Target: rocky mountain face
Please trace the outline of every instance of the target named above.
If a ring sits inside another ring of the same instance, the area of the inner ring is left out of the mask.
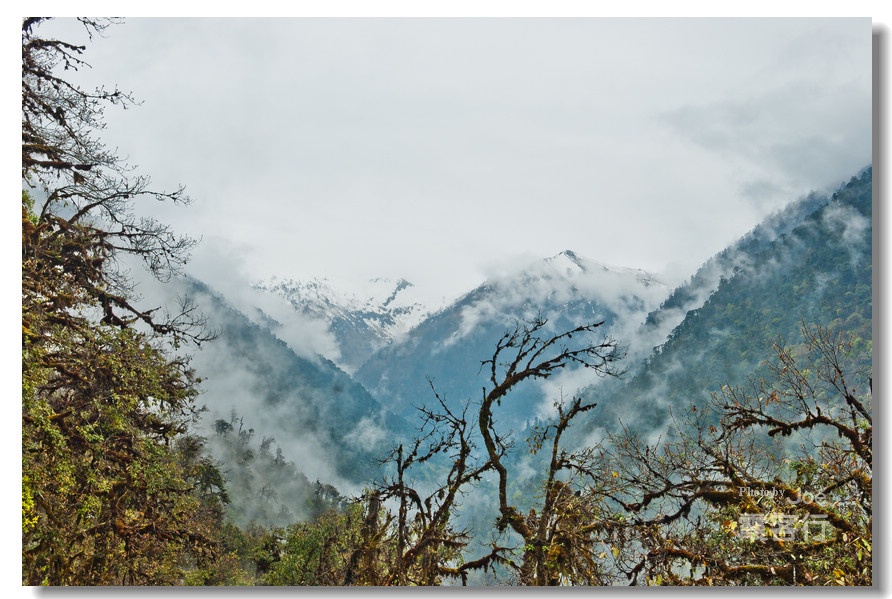
[[[270,280],[258,282],[253,286],[255,290],[276,294],[289,302],[297,313],[305,317],[323,322],[336,341],[340,351],[339,356],[327,356],[333,359],[347,372],[353,372],[375,351],[404,335],[428,315],[429,310],[413,298],[412,284],[404,279],[394,281],[382,278],[368,281],[363,290],[347,292],[337,288],[328,279],[317,279],[306,281],[274,278]]]
[[[495,344],[502,335],[518,323],[540,316],[548,321],[547,331],[560,331],[585,323],[603,322],[597,334],[624,340],[668,294],[668,288],[651,275],[639,270],[611,267],[579,256],[570,250],[553,257],[520,267],[487,281],[448,307],[430,316],[401,339],[380,349],[356,371],[355,378],[387,407],[407,418],[411,418],[415,406],[432,403],[434,390],[451,402],[460,403],[477,398],[487,378],[481,371],[481,361],[491,358]],[[567,371],[548,385],[523,390],[511,417],[513,425],[522,426],[536,415],[542,403],[549,406],[563,384],[571,394],[571,387],[584,386],[586,373]],[[629,354],[641,356],[640,348],[630,348]]]

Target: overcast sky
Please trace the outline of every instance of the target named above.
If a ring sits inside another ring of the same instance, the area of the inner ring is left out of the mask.
[[[568,249],[601,262],[650,270],[674,284],[778,208],[812,190],[834,187],[871,162],[871,19],[722,20],[506,19],[275,19],[130,19],[88,45],[86,83],[116,84],[144,102],[132,111],[108,110],[104,139],[164,189],[184,184],[195,202],[187,208],[149,207],[179,232],[204,238],[191,266],[192,274],[218,285],[222,280],[326,276],[350,285],[378,276],[408,278],[431,300],[457,297],[518,256],[543,257]],[[43,29],[72,39],[71,23],[56,22]]]

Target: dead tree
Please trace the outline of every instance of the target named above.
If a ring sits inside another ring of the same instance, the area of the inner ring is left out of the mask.
[[[605,323],[599,322],[580,326],[565,332],[552,334],[547,331],[547,320],[539,316],[530,321],[519,323],[500,339],[491,358],[481,363],[489,369],[490,388],[484,387],[479,413],[479,428],[492,468],[498,475],[499,530],[511,529],[523,539],[524,544],[520,578],[521,584],[534,585],[558,584],[566,573],[572,548],[568,537],[560,533],[570,531],[569,522],[580,518],[586,504],[558,479],[559,472],[577,470],[579,456],[562,450],[561,437],[576,416],[595,407],[575,397],[568,406],[558,401],[558,422],[540,429],[532,441],[540,447],[551,437],[551,456],[545,478],[544,500],[539,510],[532,509],[526,518],[508,499],[509,472],[503,458],[510,442],[498,434],[493,411],[514,387],[527,380],[545,379],[570,365],[592,369],[597,376],[617,376],[621,374],[614,365],[625,355],[616,341],[609,337],[593,342],[592,335]]]

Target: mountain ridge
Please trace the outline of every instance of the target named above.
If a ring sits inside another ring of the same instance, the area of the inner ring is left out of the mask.
[[[371,279],[362,291],[343,291],[326,278],[316,278],[308,280],[282,279],[274,278],[252,284],[253,290],[275,294],[286,300],[296,312],[304,316],[324,322],[337,341],[340,351],[338,356],[326,356],[348,372],[354,372],[368,356],[379,348],[404,335],[429,315],[430,310],[408,296],[413,284],[402,278],[395,281],[384,278]]]
[[[872,167],[865,168],[831,194],[813,194],[768,220],[775,227],[772,235],[761,225],[708,261],[688,283],[677,288],[656,313],[648,317],[648,327],[661,320],[660,310],[681,310],[680,298],[696,296],[691,288],[703,290],[704,272],[724,266],[724,270],[707,274],[717,280],[702,302],[689,302],[683,316],[629,380],[583,391],[602,406],[599,418],[602,422],[622,420],[644,431],[657,431],[673,406],[683,403],[700,403],[724,385],[747,385],[747,377],[759,373],[762,361],[770,355],[771,344],[779,339],[796,344],[802,324],[819,325],[872,340]],[[612,396],[623,396],[622,406],[609,400]]]
[[[461,401],[475,397],[484,381],[480,375],[480,363],[491,356],[495,341],[517,322],[543,316],[548,322],[548,331],[575,327],[581,322],[605,322],[598,334],[623,338],[628,327],[637,326],[670,290],[654,276],[638,269],[608,267],[602,263],[585,258],[572,251],[565,251],[556,255],[513,267],[491,277],[442,310],[425,319],[403,339],[379,349],[353,374],[379,401],[404,417],[411,417],[413,407],[432,398],[430,384],[453,401]],[[523,409],[517,410],[515,424],[521,426],[530,415],[521,415],[524,410],[534,414],[542,403],[550,405],[550,399],[542,395],[553,390],[536,387],[523,392]]]

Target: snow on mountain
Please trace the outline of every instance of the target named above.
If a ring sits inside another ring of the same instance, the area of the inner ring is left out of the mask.
[[[318,278],[306,281],[298,281],[289,278],[281,279],[275,277],[269,280],[256,283],[251,286],[256,290],[276,294],[289,302],[296,312],[305,317],[324,322],[337,341],[340,349],[340,356],[328,356],[349,372],[355,371],[373,352],[394,340],[399,339],[429,315],[430,311],[419,301],[413,285],[404,279],[395,281],[384,278],[373,279],[350,291],[326,278]]]
[[[570,278],[583,274],[589,278],[598,280],[598,284],[603,284],[606,276],[617,279],[622,278],[626,280],[633,278],[644,288],[655,286],[655,290],[665,288],[664,284],[653,275],[643,270],[609,265],[593,260],[581,257],[571,250],[565,250],[554,256],[545,259],[545,263]]]
[[[646,271],[609,266],[580,256],[570,250],[550,258],[516,261],[489,276],[485,282],[447,307],[430,316],[401,340],[380,349],[355,373],[355,377],[384,405],[407,418],[412,418],[415,406],[430,402],[431,384],[451,402],[461,402],[479,395],[481,386],[487,384],[486,373],[481,371],[481,361],[490,358],[497,340],[520,321],[541,316],[549,321],[544,333],[563,331],[584,324],[605,322],[595,335],[612,336],[628,349],[629,357],[623,364],[648,353],[652,347],[638,348],[637,334],[648,313],[658,307],[668,294],[669,288]],[[551,409],[555,398],[590,384],[595,376],[587,369],[569,369],[547,380],[532,383],[514,391],[511,406],[505,408],[510,427],[522,427],[531,418],[539,416],[542,408]]]
[[[635,354],[639,353],[634,340],[646,316],[666,298],[669,289],[654,276],[642,270],[607,265],[567,250],[549,258],[514,263],[489,276],[484,283],[448,306],[431,309],[420,301],[421,293],[405,279],[371,279],[359,287],[321,278],[300,281],[289,278],[274,278],[253,284],[253,290],[286,300],[299,319],[317,322],[334,340],[338,350],[325,355],[343,369],[384,394],[391,395],[376,377],[395,377],[394,371],[420,360],[413,372],[423,384],[432,360],[439,361],[448,354],[470,354],[463,358],[471,361],[456,370],[463,375],[485,353],[496,338],[517,319],[530,319],[539,314],[551,320],[554,327],[576,326],[581,322],[607,321],[604,332],[620,340]],[[652,346],[640,349],[640,353],[648,352]],[[392,363],[391,356],[402,366]]]
[[[582,257],[569,249],[554,256],[512,268],[491,278],[479,289],[466,296],[462,310],[462,323],[450,342],[454,342],[473,330],[480,322],[498,320],[501,315],[517,316],[519,309],[526,308],[527,318],[543,307],[560,308],[582,301],[595,304],[611,312],[615,336],[626,338],[641,324],[648,313],[659,306],[669,293],[669,288],[653,275],[643,270],[609,265]],[[479,296],[468,302],[473,294]]]

